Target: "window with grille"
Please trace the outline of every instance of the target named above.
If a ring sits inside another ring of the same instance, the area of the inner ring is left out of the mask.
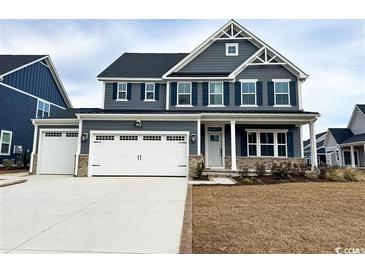
[[[45,135],[45,137],[61,137],[62,135],[62,133],[60,132],[46,132]]]
[[[168,136],[166,137],[166,141],[185,141],[185,136],[180,136],[176,135],[176,136],[174,135],[172,136]]]
[[[257,156],[257,136],[256,132],[249,132],[248,135],[248,155],[251,156]]]
[[[96,140],[114,140],[114,136],[104,135],[98,135],[97,137],[96,135]]]
[[[136,141],[138,140],[138,136],[130,136],[126,135],[128,136],[120,136],[120,140],[125,141]]]
[[[146,141],[161,141],[161,136],[147,135],[149,136],[143,136],[143,140]]]
[[[66,137],[78,137],[78,132],[67,132],[66,135]]]

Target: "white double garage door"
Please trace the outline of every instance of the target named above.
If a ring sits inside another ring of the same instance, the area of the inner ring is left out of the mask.
[[[91,131],[90,136],[88,176],[187,176],[188,153],[188,132],[101,132]],[[73,133],[74,138],[69,137],[73,134],[65,130],[56,134],[52,131],[44,132],[41,139],[40,162],[40,174],[74,174],[75,155],[77,148],[77,133]]]

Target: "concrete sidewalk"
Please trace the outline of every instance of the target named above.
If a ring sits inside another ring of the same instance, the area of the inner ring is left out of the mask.
[[[185,178],[77,178],[70,176],[29,176],[27,183],[0,189],[1,201],[1,230],[0,247],[3,253],[72,253],[177,253],[179,249],[183,218],[187,182]]]
[[[29,172],[17,172],[13,173],[10,173],[0,174],[0,187],[10,186],[15,184],[22,183],[27,181],[28,173]]]

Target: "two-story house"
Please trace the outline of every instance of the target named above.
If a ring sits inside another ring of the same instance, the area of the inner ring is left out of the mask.
[[[31,120],[35,118],[49,118],[72,106],[60,79],[50,58],[48,55],[0,55],[0,166],[4,159],[12,160],[14,165],[19,161],[23,161],[25,155],[31,152],[33,144],[33,133],[34,129]]]
[[[347,128],[328,128],[324,143],[326,154],[326,161],[328,166],[351,167],[365,167],[365,104],[356,104],[351,115]]]
[[[314,112],[305,112],[302,107],[302,84],[308,75],[271,47],[232,19],[190,53],[125,53],[98,75],[97,79],[103,82],[103,109],[82,109],[66,110],[55,119],[34,119],[36,143],[33,150],[33,173],[43,174],[52,173],[67,173],[79,176],[186,176],[193,171],[197,162],[203,161],[208,169],[237,171],[242,164],[252,165],[257,162],[291,161],[296,162],[303,161],[302,126],[308,124],[314,141],[314,124],[320,114]]]

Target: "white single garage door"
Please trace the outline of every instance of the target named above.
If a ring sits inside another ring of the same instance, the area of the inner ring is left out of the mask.
[[[39,172],[41,174],[74,174],[75,156],[77,150],[78,132],[64,130],[66,131],[45,131],[41,132],[40,144],[39,163],[38,161],[40,167]]]
[[[187,176],[188,149],[187,134],[166,134],[162,132],[158,134],[142,134],[138,133],[126,134],[95,134],[91,135],[90,162],[90,174],[98,176]]]

